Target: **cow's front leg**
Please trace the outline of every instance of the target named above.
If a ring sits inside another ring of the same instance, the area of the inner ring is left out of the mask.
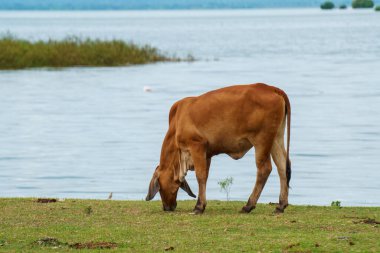
[[[206,185],[208,177],[210,162],[211,164],[211,159],[206,159],[206,154],[204,148],[199,146],[195,146],[190,150],[194,165],[195,172],[199,187],[198,199],[193,211],[196,214],[202,214],[204,211],[207,203],[206,202]]]

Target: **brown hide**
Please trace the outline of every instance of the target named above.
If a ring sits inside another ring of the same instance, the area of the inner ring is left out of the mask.
[[[287,96],[281,89],[263,84],[253,84],[251,85],[236,85],[212,91],[196,97],[185,98],[175,103],[172,107],[169,114],[169,128],[164,140],[161,151],[160,164],[156,171],[159,183],[161,196],[165,210],[174,210],[176,205],[176,199],[178,188],[186,184],[187,192],[192,192],[184,179],[188,170],[195,170],[196,175],[199,186],[199,197],[194,212],[202,213],[206,205],[205,190],[211,158],[216,155],[224,153],[235,159],[240,159],[254,146],[257,171],[256,185],[243,211],[248,212],[254,208],[271,170],[271,155],[275,162],[279,173],[281,186],[280,203],[276,210],[282,212],[288,203],[288,185],[290,178],[289,143],[290,139],[290,104]],[[284,141],[285,121],[287,121],[287,153],[284,148]],[[150,189],[150,193],[155,193],[154,189]]]

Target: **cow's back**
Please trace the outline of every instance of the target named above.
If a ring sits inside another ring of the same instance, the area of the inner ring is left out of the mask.
[[[247,150],[252,147],[252,137],[260,134],[260,131],[277,131],[277,129],[273,129],[272,125],[278,125],[283,119],[285,108],[285,104],[283,99],[278,93],[278,88],[262,84],[254,84],[252,85],[242,85],[232,86],[212,91],[204,94],[197,97],[187,98],[179,102],[176,114],[176,135],[179,142],[196,141],[201,140],[207,142],[213,153],[230,153],[237,150]]]

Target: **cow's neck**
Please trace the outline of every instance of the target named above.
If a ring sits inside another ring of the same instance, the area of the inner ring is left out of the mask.
[[[178,156],[179,154],[175,144],[175,140],[174,138],[175,134],[171,134],[169,131],[166,136],[162,145],[160,160],[160,168],[164,170],[174,170],[174,173],[177,166],[178,167],[179,158]]]

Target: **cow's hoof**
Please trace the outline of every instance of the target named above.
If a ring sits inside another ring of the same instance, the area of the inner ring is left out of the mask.
[[[249,213],[256,207],[252,206],[243,206],[243,207],[240,212],[241,213]]]
[[[284,209],[282,209],[278,207],[276,207],[276,209],[272,212],[275,214],[279,214],[284,213]]]
[[[202,213],[206,210],[200,208],[196,206],[195,208],[194,206],[193,214],[199,215],[197,214],[204,214]]]
[[[199,208],[194,208],[193,213],[193,214],[198,215],[199,215],[203,214],[204,210],[198,209]]]

